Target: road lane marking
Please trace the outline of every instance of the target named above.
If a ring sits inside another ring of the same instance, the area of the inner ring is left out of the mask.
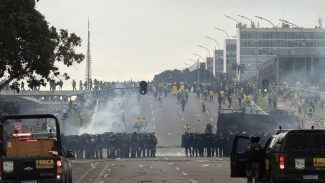
[[[209,115],[210,114],[209,111],[207,111],[205,112]]]
[[[182,116],[182,121],[184,121],[184,118]]]
[[[96,181],[94,182],[98,182],[98,180],[102,177],[105,172],[105,170],[107,170],[109,166],[108,162],[104,169],[102,169],[102,171],[100,173],[97,177]]]
[[[181,115],[181,111],[179,111],[180,116]]]
[[[154,130],[156,130],[155,124],[154,126]]]
[[[181,169],[178,167],[176,167],[176,170],[179,171]]]
[[[91,164],[91,167],[87,170],[85,171],[81,177],[79,177],[79,179],[74,182],[78,183],[79,182],[86,177],[89,173],[89,172],[93,170],[98,163],[99,165],[99,162],[96,162],[95,165]]]
[[[201,167],[204,168],[210,166],[207,164],[202,164]]]
[[[185,176],[189,175],[187,173],[183,172],[181,173]]]
[[[210,119],[213,123],[213,118],[211,118]]]
[[[152,115],[154,112],[155,111],[152,111]]]

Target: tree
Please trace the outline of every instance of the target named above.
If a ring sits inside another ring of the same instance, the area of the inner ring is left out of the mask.
[[[74,33],[70,33],[66,30],[62,29],[58,30],[54,27],[49,25],[42,14],[34,8],[36,4],[35,0],[1,0],[0,7],[0,91],[11,82],[11,87],[19,91],[19,80],[25,79],[30,87],[41,86],[39,85],[45,86],[48,81],[52,78],[63,77],[68,80],[69,76],[67,73],[60,73],[59,68],[56,66],[59,61],[68,67],[75,63],[81,63],[84,59],[84,55],[80,53],[76,53],[75,48],[81,46],[81,38]]]
[[[167,70],[160,73],[154,76],[154,82],[163,82],[161,81],[170,82],[179,82],[184,81],[184,73],[180,70],[174,69],[176,70]]]

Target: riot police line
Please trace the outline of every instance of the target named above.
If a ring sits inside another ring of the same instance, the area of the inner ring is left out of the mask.
[[[230,154],[232,141],[233,139],[233,135],[231,134],[226,135],[209,133],[186,133],[182,135],[182,140],[181,145],[185,150],[186,156],[195,157],[205,157],[203,156],[212,157],[220,157],[229,156]]]
[[[75,154],[75,159],[101,159],[108,158],[106,159],[125,158],[134,158],[155,157],[157,141],[157,139],[154,133],[122,133],[106,132],[102,134],[91,134],[75,135],[63,136],[62,139],[63,145],[65,149],[70,150]]]

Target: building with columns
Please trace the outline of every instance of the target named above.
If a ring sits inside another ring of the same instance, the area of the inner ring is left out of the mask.
[[[258,78],[259,81],[263,80],[266,76],[271,77],[270,73],[277,72],[272,74],[273,81],[289,81],[293,80],[298,81],[306,81],[310,78],[315,77],[319,77],[325,65],[325,29],[320,27],[310,28],[292,28],[285,24],[281,27],[271,28],[253,28],[239,27],[237,30],[237,64],[243,65],[245,68],[243,74],[241,71],[237,74],[237,78],[241,80]]]

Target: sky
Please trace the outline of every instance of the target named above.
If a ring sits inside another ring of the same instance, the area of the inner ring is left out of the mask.
[[[228,19],[224,15],[231,16],[248,25],[248,21],[236,16],[240,14],[248,17],[259,23],[260,27],[270,27],[269,23],[259,20],[253,16],[260,16],[270,20],[276,25],[280,25],[279,19],[284,19],[304,27],[316,27],[319,16],[325,19],[325,0],[199,0],[40,0],[37,4],[37,8],[45,17],[49,24],[59,28],[63,28],[75,33],[83,39],[82,45],[78,50],[86,55],[87,49],[87,22],[89,16],[91,33],[90,40],[92,63],[92,78],[104,81],[120,81],[131,80],[135,81],[146,80],[152,80],[154,76],[165,70],[176,69],[182,69],[189,67],[184,63],[193,64],[188,59],[198,59],[193,54],[198,54],[204,57],[208,56],[207,51],[197,46],[199,44],[208,48],[211,52],[216,47],[216,43],[204,37],[209,36],[217,40],[222,48],[226,34],[213,28],[217,27],[223,29],[232,36],[236,35],[235,21]],[[68,72],[72,78],[78,81],[85,80],[85,61],[68,69],[60,66],[61,70]]]

